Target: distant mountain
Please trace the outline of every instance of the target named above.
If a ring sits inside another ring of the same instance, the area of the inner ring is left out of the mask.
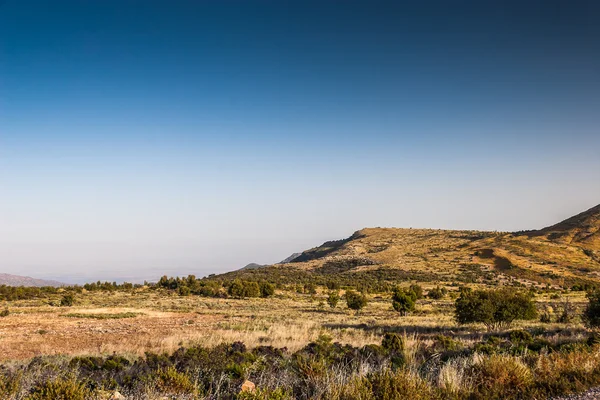
[[[53,287],[65,286],[65,284],[57,281],[49,280],[37,279],[25,276],[21,276],[9,274],[0,273],[0,285],[15,286],[39,287],[48,286],[55,286]]]

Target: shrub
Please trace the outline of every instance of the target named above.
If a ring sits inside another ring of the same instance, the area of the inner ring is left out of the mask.
[[[275,287],[271,284],[267,282],[261,282],[260,285],[260,289],[261,297],[265,298],[270,297],[275,294]]]
[[[339,282],[332,280],[331,280],[326,283],[326,287],[330,290],[338,290],[340,289],[340,285]]]
[[[532,335],[527,331],[520,329],[516,330],[514,330],[510,332],[510,341],[515,344],[524,343],[528,343],[532,341]]]
[[[395,353],[402,353],[405,347],[404,338],[398,334],[394,333],[386,333],[382,340],[382,348],[390,352]]]
[[[238,400],[291,400],[292,396],[288,392],[281,388],[273,389],[262,389],[258,388],[253,391],[249,391],[241,392],[237,397]]]
[[[339,301],[340,297],[338,292],[336,291],[330,291],[328,295],[327,302],[331,308],[335,308],[337,305]]]
[[[73,305],[74,303],[74,297],[72,294],[68,294],[63,296],[60,302],[60,306],[63,307],[69,307]]]
[[[348,290],[345,295],[348,308],[354,310],[358,311],[365,307],[367,303],[367,299],[365,295],[351,290]]]
[[[19,391],[21,386],[21,382],[22,376],[20,372],[19,374],[9,375],[0,375],[0,398],[7,399],[14,398]]]
[[[564,301],[563,301],[561,305],[560,304],[558,319],[557,317],[557,322],[562,323],[572,323],[575,318],[576,314],[575,309],[568,299]]]
[[[308,283],[304,285],[304,293],[313,295],[317,293],[315,284],[311,283]]]
[[[254,297],[259,297],[261,294],[261,288],[257,282],[249,281],[243,281],[239,279],[235,279],[230,285],[228,289],[228,294],[233,297],[239,298]]]
[[[5,317],[9,315],[10,313],[9,309],[7,308],[3,310],[0,313],[0,317]]]
[[[91,398],[92,394],[89,389],[86,388],[84,384],[73,379],[58,379],[54,380],[48,380],[41,382],[33,388],[31,394],[27,399],[32,400],[86,400]]]
[[[596,328],[600,326],[600,290],[595,290],[587,293],[588,303],[584,312],[582,318],[586,325],[591,328]]]
[[[180,286],[178,290],[179,295],[182,296],[189,296],[191,293],[191,291],[189,287],[187,286]]]
[[[425,381],[416,374],[404,369],[399,369],[394,372],[387,370],[373,375],[369,378],[371,385],[374,399],[398,399],[427,400],[434,399],[436,396],[433,388]]]
[[[160,393],[166,393],[174,395],[192,394],[196,392],[196,388],[188,375],[177,371],[174,367],[169,367],[165,369],[159,370],[156,375],[156,380],[155,384]]]
[[[508,289],[490,290],[479,290],[475,291],[468,289],[462,290],[460,296],[455,303],[455,317],[460,324],[479,322],[485,324],[488,330],[497,329],[507,327],[515,320],[530,320],[537,317],[537,312],[533,301],[530,294],[507,288]]]
[[[517,358],[513,356],[508,356],[492,355],[476,360],[473,373],[478,396],[474,397],[481,399],[527,398],[531,397],[522,395],[533,385],[533,375],[530,369],[522,362]]]
[[[457,341],[452,338],[448,336],[442,335],[437,335],[435,338],[435,342],[436,348],[439,348],[444,351],[456,351],[462,349],[463,345],[461,342]]]
[[[421,299],[424,297],[423,292],[423,290],[421,286],[417,284],[410,285],[409,290],[410,291],[412,291],[415,295],[415,300]]]
[[[549,307],[545,306],[543,311],[540,315],[540,322],[545,323],[550,323],[552,322],[552,318],[553,310]]]
[[[441,289],[439,286],[433,289],[432,289],[428,292],[428,296],[430,299],[439,300],[443,298],[444,298],[447,293],[447,289],[442,287]]]
[[[397,287],[394,291],[392,298],[392,304],[393,308],[403,316],[410,312],[414,311],[415,307],[416,295],[412,290],[405,290]]]

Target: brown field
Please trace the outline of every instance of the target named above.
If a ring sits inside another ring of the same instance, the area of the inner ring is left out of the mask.
[[[4,361],[29,358],[41,355],[101,355],[119,354],[142,355],[147,351],[169,353],[181,346],[198,345],[209,347],[225,342],[241,341],[251,348],[260,345],[271,345],[296,351],[325,332],[336,341],[357,346],[379,343],[383,334],[390,331],[418,333],[422,341],[441,333],[466,342],[478,341],[487,331],[480,325],[460,326],[453,320],[453,300],[447,297],[443,300],[419,299],[416,312],[403,318],[392,309],[390,299],[385,295],[371,295],[368,306],[359,313],[347,309],[343,299],[334,310],[323,303],[325,296],[322,292],[314,296],[280,291],[271,299],[221,299],[192,296],[180,296],[159,290],[141,289],[132,294],[128,292],[89,292],[76,295],[76,304],[71,307],[53,307],[40,300],[24,300],[4,303],[11,313],[0,319],[0,360]],[[536,321],[515,323],[514,327],[541,327],[570,335],[584,329],[579,322],[568,324],[543,324]],[[582,306],[586,300],[582,292],[566,294],[559,299],[551,300],[544,296],[538,296],[537,302],[556,305],[566,298],[575,306]]]

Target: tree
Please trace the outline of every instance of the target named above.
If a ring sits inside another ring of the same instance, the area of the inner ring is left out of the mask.
[[[415,295],[415,300],[421,299],[424,297],[423,294],[423,290],[421,286],[417,284],[410,285],[409,290],[410,291],[412,291]]]
[[[338,292],[331,290],[328,295],[327,302],[331,308],[335,308],[337,305],[339,301],[340,297]]]
[[[600,326],[600,290],[596,289],[587,293],[588,303],[582,317],[583,320],[586,325],[591,328],[596,328]]]
[[[187,286],[179,286],[178,292],[180,296],[189,296],[191,292],[190,288]]]
[[[231,284],[228,289],[228,294],[233,297],[242,298],[244,297],[244,286],[241,280],[237,279],[231,283]]]
[[[348,290],[345,295],[348,308],[358,311],[365,307],[367,303],[367,299],[365,295],[361,293],[356,292],[352,290]]]
[[[275,289],[273,285],[267,282],[262,282],[261,281],[260,286],[261,297],[266,298],[271,296],[275,293]]]
[[[416,298],[417,296],[414,291],[410,290],[405,290],[400,288],[396,288],[393,293],[392,302],[393,308],[403,316],[410,312],[414,311]]]
[[[261,289],[258,283],[253,281],[244,281],[237,279],[230,284],[228,290],[228,294],[233,297],[241,298],[252,297],[259,297],[261,294]]]
[[[537,311],[530,293],[507,288],[496,290],[472,290],[467,288],[461,290],[460,296],[455,303],[455,317],[460,324],[472,323],[479,322],[485,324],[488,330],[504,328],[509,327],[514,320],[530,320],[537,317]]]

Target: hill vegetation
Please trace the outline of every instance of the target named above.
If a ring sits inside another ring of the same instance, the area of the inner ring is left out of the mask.
[[[600,288],[597,239],[598,207],[556,225],[537,231],[511,233],[420,229],[372,228],[360,230],[346,239],[327,242],[275,265],[246,269],[205,278],[163,276],[158,282],[141,284],[100,282],[64,287],[16,287],[0,285],[0,399],[145,399],[155,398],[200,399],[451,399],[545,399],[600,386],[600,336]]]
[[[240,271],[219,275],[216,279],[232,279],[237,278],[270,280],[275,283],[312,281],[323,285],[328,279],[334,279],[345,285],[351,282],[380,286],[384,283],[394,284],[406,280],[414,280],[423,282],[503,284],[561,288],[588,287],[600,283],[600,205],[551,227],[537,231],[517,232],[511,233],[423,229],[367,228],[356,232],[346,239],[326,242],[315,248],[305,251],[288,263],[269,266],[250,271]]]

